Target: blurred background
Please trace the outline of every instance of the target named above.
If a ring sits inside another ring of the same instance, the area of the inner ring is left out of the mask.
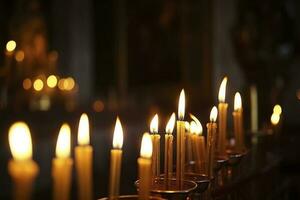
[[[11,156],[9,149],[7,135],[9,126],[16,120],[22,120],[29,124],[32,133],[34,148],[34,158],[40,166],[40,174],[36,181],[35,199],[51,199],[51,160],[54,156],[55,143],[60,125],[67,121],[72,127],[73,147],[75,143],[79,118],[82,112],[87,112],[90,117],[92,143],[95,151],[94,175],[95,197],[105,196],[107,192],[107,175],[114,122],[118,114],[125,128],[123,173],[121,192],[125,194],[134,193],[133,182],[136,178],[135,168],[129,171],[128,166],[135,166],[139,150],[139,143],[142,133],[148,130],[150,119],[157,111],[160,117],[160,131],[164,131],[166,121],[171,113],[177,110],[177,101],[181,88],[185,88],[187,96],[187,112],[192,112],[205,124],[208,120],[210,108],[216,103],[219,86],[223,77],[228,75],[227,100],[232,112],[234,92],[241,91],[245,113],[245,126],[249,129],[250,107],[249,86],[256,85],[258,91],[259,109],[259,126],[264,128],[269,122],[274,104],[280,104],[283,108],[283,142],[281,154],[284,158],[282,165],[282,173],[293,180],[297,178],[300,172],[299,153],[300,103],[300,11],[300,2],[296,0],[226,0],[148,0],[144,1],[128,0],[5,0],[0,2],[0,127],[1,134],[0,155],[0,199],[10,199],[12,183],[7,173],[7,163]],[[295,184],[290,193],[296,193],[299,187]],[[75,181],[71,188],[76,191]],[[232,125],[230,116],[229,129]],[[72,192],[74,199],[77,192]]]

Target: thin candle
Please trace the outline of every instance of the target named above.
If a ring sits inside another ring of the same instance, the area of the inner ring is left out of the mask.
[[[195,157],[195,163],[196,165],[195,172],[200,174],[204,174],[206,166],[205,167],[206,159],[206,152],[204,136],[201,134],[203,134],[203,130],[202,126],[200,122],[194,115],[190,114],[190,117],[194,120],[190,123],[190,127],[192,135],[192,144],[193,150]]]
[[[185,123],[184,119],[185,111],[185,94],[183,88],[180,94],[178,106],[178,111],[177,130],[177,140],[176,159],[176,178],[178,186],[181,187],[182,180],[184,179],[185,165]]]
[[[174,112],[172,114],[166,126],[165,143],[164,162],[164,167],[165,183],[167,184],[172,177],[173,169],[173,136],[172,134],[175,124],[176,117]]]
[[[37,175],[39,170],[38,166],[32,159],[32,144],[30,132],[29,128],[26,123],[22,122],[15,122],[9,129],[9,142],[11,153],[13,157],[8,164],[8,169],[9,173],[13,180],[14,186],[13,199],[18,200],[27,200],[31,199],[32,186]]]
[[[73,162],[71,158],[70,159],[71,141],[71,133],[70,128],[68,124],[63,124],[61,128],[60,129],[57,141],[56,150],[56,158],[53,159],[52,166],[52,170],[54,194],[53,197],[54,200],[68,200],[70,195],[70,190],[72,174],[72,168]]]
[[[160,136],[158,133],[158,116],[156,113],[155,115],[151,121],[150,125],[150,129],[153,146],[152,163],[152,174],[154,177],[158,177],[160,174]]]
[[[93,149],[91,145],[90,144],[90,135],[89,120],[87,114],[83,113],[80,118],[78,130],[78,135],[77,142],[78,140],[78,145],[75,149],[75,163],[77,175],[77,177],[78,195],[80,200],[91,200],[92,198],[92,177]]]
[[[240,93],[237,92],[235,95],[234,100],[234,104],[233,119],[234,125],[235,143],[235,147],[237,152],[242,152],[244,148],[244,136],[243,119],[243,115],[242,102]]]
[[[190,123],[186,121],[185,122],[185,129],[186,135],[185,133],[186,141],[186,145],[185,143],[186,149],[186,160],[187,164],[186,162],[187,169],[184,170],[189,171],[190,171],[190,166],[193,161],[194,161],[194,157],[192,149],[192,136],[190,128]]]
[[[149,198],[150,193],[151,177],[151,166],[152,148],[153,150],[151,135],[150,137],[149,133],[144,133],[141,144],[140,155],[137,162],[138,162],[139,178],[139,191],[138,189],[139,196],[139,200],[148,200]]]
[[[121,168],[122,156],[123,136],[123,131],[121,123],[118,117],[117,117],[114,131],[113,140],[113,149],[111,150],[111,154],[110,173],[109,192],[109,200],[118,199],[119,195],[120,178]]]
[[[251,102],[250,100],[251,106],[251,131],[253,132],[257,132],[258,128],[258,99],[257,90],[256,86],[251,86],[250,89],[250,96]]]
[[[210,116],[210,121],[211,122],[207,123],[207,166],[208,164],[207,170],[207,174],[209,178],[213,178],[213,172],[214,162],[216,137],[217,127],[216,120],[218,115],[218,111],[216,107],[214,106],[211,111]]]
[[[218,98],[219,100],[218,108],[219,112],[219,125],[217,139],[217,153],[222,156],[226,156],[226,152],[227,134],[227,111],[228,105],[225,101],[226,93],[227,77],[224,77],[220,86]]]

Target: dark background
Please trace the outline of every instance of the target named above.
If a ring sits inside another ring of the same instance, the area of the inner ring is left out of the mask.
[[[10,198],[12,184],[7,172],[7,162],[11,157],[8,146],[7,133],[9,127],[15,120],[23,120],[28,123],[32,132],[34,153],[33,157],[39,164],[40,170],[35,189],[35,199],[51,199],[51,160],[54,156],[55,143],[60,125],[67,121],[72,127],[73,147],[75,142],[80,114],[85,111],[89,114],[91,122],[91,140],[94,147],[94,175],[95,197],[106,196],[110,146],[116,116],[119,115],[125,129],[123,170],[121,194],[134,193],[133,182],[136,178],[136,160],[139,150],[139,143],[142,133],[148,130],[149,122],[152,115],[158,111],[160,118],[161,133],[170,114],[177,110],[177,100],[181,88],[185,88],[187,96],[187,113],[192,112],[205,124],[208,120],[209,112],[212,106],[217,103],[218,88],[223,76],[228,76],[227,99],[230,114],[233,106],[233,97],[236,90],[241,92],[245,114],[245,125],[249,130],[249,86],[255,84],[258,90],[260,127],[266,126],[269,122],[273,107],[277,103],[283,106],[283,139],[282,154],[284,158],[282,173],[292,177],[298,177],[299,173],[298,149],[300,114],[300,53],[299,49],[300,13],[300,3],[296,0],[259,1],[255,0],[231,0],[227,1],[215,0],[148,0],[144,1],[134,0],[127,1],[119,0],[1,0],[0,5],[0,57],[1,82],[0,119],[1,146],[0,151],[0,199]],[[77,89],[69,93],[62,92],[57,89],[50,92],[44,90],[39,93],[23,89],[22,82],[25,78],[35,79],[41,75],[46,76],[53,74],[63,77],[74,77]],[[19,69],[15,60],[8,74],[5,70],[5,44],[12,39],[16,41],[18,50],[25,50],[28,46],[33,48],[27,52],[42,52],[29,61],[25,52],[24,66]],[[33,106],[45,96],[50,99],[52,106],[42,111],[39,106]],[[52,69],[46,57],[52,52],[57,53],[58,57]],[[72,196],[76,196],[76,183],[74,178]],[[228,125],[232,128],[230,115]],[[42,43],[36,42],[41,37]]]

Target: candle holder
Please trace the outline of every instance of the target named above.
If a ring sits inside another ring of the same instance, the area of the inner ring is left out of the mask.
[[[236,166],[240,163],[242,159],[246,154],[246,150],[242,152],[237,152],[231,149],[227,149],[226,152],[227,154],[229,159],[228,160],[228,165],[231,166]]]
[[[139,199],[138,195],[121,195],[123,196],[119,196],[118,199],[129,200],[137,200]],[[152,200],[167,200],[160,197],[154,196],[150,196],[149,199]],[[103,197],[105,198],[101,198],[98,200],[109,200],[109,198],[107,197]]]
[[[226,163],[227,164],[229,160],[227,156],[216,156],[215,159],[214,171],[217,172],[221,170],[225,165],[226,167]]]
[[[187,180],[183,180],[179,188],[178,183],[175,178],[169,179],[159,178],[155,178],[152,182],[151,189],[151,193],[153,196],[157,196],[163,198],[163,199],[174,200],[185,200],[192,195],[192,192],[197,188],[197,184],[195,182]],[[139,183],[139,180],[138,180],[134,183],[138,190]]]

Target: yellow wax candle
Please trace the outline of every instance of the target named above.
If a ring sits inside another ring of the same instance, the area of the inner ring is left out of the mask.
[[[31,138],[30,131],[27,125],[23,122],[16,122],[10,127],[9,132],[9,142],[10,148],[13,158],[13,159],[9,161],[8,165],[8,169],[9,173],[13,180],[14,186],[13,199],[18,200],[27,200],[31,199],[32,188],[35,178],[38,173],[39,169],[37,164],[32,160],[32,143]]]
[[[194,161],[194,157],[192,149],[192,135],[190,129],[190,123],[186,121],[185,123],[185,127],[186,135],[185,133],[186,141],[186,145],[185,143],[186,149],[186,162],[188,163],[186,163],[188,167],[187,171],[190,170],[190,164]]]
[[[185,121],[182,120],[184,120],[185,108],[185,94],[183,89],[180,94],[179,100],[178,111],[178,118],[179,120],[177,122],[177,140],[176,159],[176,178],[178,186],[181,187],[182,180],[184,179],[185,167]]]
[[[206,154],[204,137],[202,136],[203,130],[202,126],[200,122],[194,115],[190,114],[190,117],[195,121],[192,121],[190,127],[192,135],[192,141],[193,151],[195,155],[195,159],[196,167],[195,172],[201,174],[203,174],[207,171],[205,171],[206,166]]]
[[[165,146],[164,163],[164,167],[165,183],[167,184],[172,177],[173,169],[173,136],[172,134],[175,124],[176,117],[174,112],[170,118],[166,126],[165,142]]]
[[[158,115],[156,114],[151,121],[150,125],[150,129],[153,146],[152,163],[152,173],[153,177],[159,177],[160,173],[160,136],[158,133]]]
[[[63,124],[60,130],[57,141],[56,150],[56,158],[53,159],[52,164],[52,173],[54,187],[53,185],[54,192],[53,197],[54,200],[68,200],[70,191],[72,170],[73,161],[70,157],[70,149],[71,143],[70,128],[68,124]]]
[[[250,100],[251,106],[251,131],[253,132],[257,132],[258,128],[258,99],[257,90],[256,86],[251,86],[250,89],[250,96],[251,102]]]
[[[220,86],[218,98],[219,100],[218,108],[219,112],[219,126],[217,138],[217,153],[222,156],[226,156],[226,152],[227,136],[227,111],[228,105],[229,104],[225,103],[226,89],[227,81],[227,77],[224,77],[224,78]]]
[[[79,123],[78,132],[78,136],[77,140],[79,145],[75,148],[75,162],[77,177],[78,195],[78,199],[83,200],[91,200],[92,198],[92,176],[93,150],[92,146],[90,144],[90,139],[89,120],[87,114],[83,113],[81,116]]]
[[[140,155],[137,162],[138,162],[139,180],[139,191],[138,189],[139,196],[139,200],[148,200],[149,198],[150,193],[151,177],[151,167],[152,147],[153,149],[151,137],[148,133],[144,133],[141,144]]]
[[[114,199],[118,199],[119,195],[120,178],[121,168],[122,156],[123,136],[123,132],[121,123],[118,117],[117,118],[114,131],[113,140],[113,149],[111,150],[111,154],[110,173],[109,192],[109,199],[112,200]]]
[[[207,166],[208,164],[207,170],[207,174],[209,178],[213,178],[213,169],[214,165],[215,147],[216,137],[217,127],[216,120],[218,115],[218,111],[216,107],[214,106],[211,111],[210,116],[210,123],[207,123]]]
[[[243,151],[244,147],[244,138],[243,121],[243,117],[242,102],[240,94],[238,92],[235,94],[234,103],[233,119],[234,125],[235,143],[235,145],[236,151],[240,152]]]

